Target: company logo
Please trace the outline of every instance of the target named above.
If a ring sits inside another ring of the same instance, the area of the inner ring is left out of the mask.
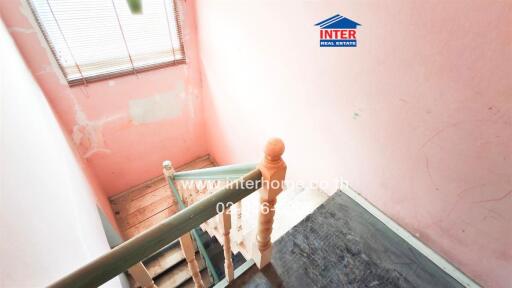
[[[315,24],[315,26],[320,26],[320,47],[357,47],[357,39],[356,37],[357,27],[362,25],[350,19],[338,14],[335,15]]]

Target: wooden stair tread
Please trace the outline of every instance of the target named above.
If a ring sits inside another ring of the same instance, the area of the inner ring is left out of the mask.
[[[169,188],[166,180],[163,175],[147,181],[110,198],[111,205],[115,214],[116,220],[124,239],[129,239],[156,225],[167,218],[175,214],[178,210],[176,201]],[[209,155],[206,155],[188,163],[176,169],[178,171],[182,171],[205,168],[215,166]]]
[[[192,278],[188,268],[188,265],[186,261],[181,261],[171,269],[162,274],[158,277],[154,279],[155,285],[160,288],[173,288],[177,287],[181,284],[185,283],[188,280]],[[204,269],[205,267],[204,263],[201,258],[199,254],[200,253],[196,253],[196,260],[198,264],[200,271]]]
[[[111,204],[116,217],[117,222],[124,239],[129,239],[147,230],[173,215],[178,211],[178,205],[168,186],[167,180],[162,175],[149,180],[110,198]],[[160,252],[145,260],[144,264],[146,268],[158,287],[175,287],[189,282],[193,282],[179,243],[167,249]],[[206,155],[177,168],[176,171],[182,171],[206,168],[216,166],[210,157]],[[208,274],[204,266],[202,259],[196,253],[196,258],[200,267],[201,273],[206,275],[202,280],[210,282]],[[132,284],[136,283],[131,280]]]
[[[134,200],[145,195],[145,194],[150,193],[156,189],[168,185],[162,174],[145,182],[135,186],[125,191],[115,195],[110,198],[112,204],[116,204],[125,202],[129,202]],[[206,168],[215,166],[214,162],[208,154],[199,158],[177,168],[175,167],[176,171],[183,171]]]
[[[210,287],[212,284],[209,274],[207,269],[203,269],[201,272],[201,276],[205,287]],[[177,287],[182,288],[195,288],[195,284],[192,278],[189,279]]]
[[[168,270],[175,265],[176,265],[185,259],[180,246],[178,243],[167,250],[159,253],[152,257],[148,260],[144,261],[144,265],[148,271],[151,277],[154,278],[160,275]]]

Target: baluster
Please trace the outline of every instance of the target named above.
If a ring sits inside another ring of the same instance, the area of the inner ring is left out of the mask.
[[[226,278],[229,284],[234,278],[234,273],[231,252],[230,232],[231,226],[231,216],[230,211],[226,208],[221,215],[221,223],[223,238],[223,247],[225,262],[224,266]]]
[[[259,167],[262,174],[262,187],[260,190],[260,202],[258,222],[258,229],[256,239],[256,243],[253,247],[253,258],[256,264],[260,269],[269,263],[271,259],[272,249],[271,237],[273,220],[275,213],[275,205],[277,200],[277,196],[283,189],[284,180],[287,166],[281,157],[284,152],[285,148],[283,141],[278,138],[273,138],[268,141],[264,149],[265,156]]]
[[[218,231],[219,223],[219,216],[215,217],[212,217],[211,220],[212,221],[213,229]],[[213,180],[212,183],[212,189],[210,190],[210,194],[217,190],[218,186],[218,182],[217,180]]]
[[[186,259],[190,273],[191,273],[196,288],[201,287],[205,287],[200,273],[198,264],[195,257],[195,250],[190,233],[186,233],[180,237],[180,241],[181,249]]]
[[[235,240],[238,245],[243,241],[242,222],[242,201],[240,201],[235,204],[236,218],[236,225],[235,234],[236,240]]]
[[[135,281],[140,285],[145,288],[157,288],[147,270],[141,261],[128,269],[128,271]]]
[[[206,197],[206,184],[205,180],[197,180],[195,186],[197,190],[197,197],[195,201],[196,202],[201,200]],[[208,225],[209,223],[207,219],[205,222],[200,225],[201,229],[207,231],[209,234],[210,232]]]
[[[202,181],[200,180],[196,180],[195,182],[194,180],[193,191],[193,203],[195,203],[199,200],[201,199],[201,191]]]

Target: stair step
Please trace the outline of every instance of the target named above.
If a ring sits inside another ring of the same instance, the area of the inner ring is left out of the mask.
[[[193,280],[192,279],[191,275],[188,269],[188,265],[186,261],[181,261],[180,263],[174,266],[169,270],[162,274],[158,277],[154,279],[155,285],[160,288],[175,288],[189,280]],[[205,266],[199,254],[200,253],[196,253],[196,260],[198,264],[200,271],[205,270]]]
[[[152,256],[152,257],[144,261],[144,264],[149,273],[152,278],[154,278],[158,276],[172,267],[185,259],[180,247],[179,243],[176,243]]]
[[[154,278],[165,272],[172,267],[185,259],[180,247],[179,240],[173,243],[154,254],[149,258],[143,261],[143,263],[152,278]],[[202,243],[205,243],[207,246],[207,241],[209,241],[209,236],[207,233],[200,231],[199,235]],[[197,247],[195,247],[195,251],[197,252]]]
[[[212,283],[209,275],[207,269],[203,269],[201,272],[201,276],[205,287],[208,287],[212,286],[213,283]],[[190,278],[179,286],[179,288],[195,288],[195,284],[192,278]]]

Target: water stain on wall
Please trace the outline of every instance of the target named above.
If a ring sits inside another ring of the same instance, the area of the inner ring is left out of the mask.
[[[140,99],[134,99],[129,101],[129,114],[132,121],[136,124],[150,123],[177,117],[181,114],[182,104],[180,100],[180,96],[184,91],[183,85],[179,85],[175,90]]]

